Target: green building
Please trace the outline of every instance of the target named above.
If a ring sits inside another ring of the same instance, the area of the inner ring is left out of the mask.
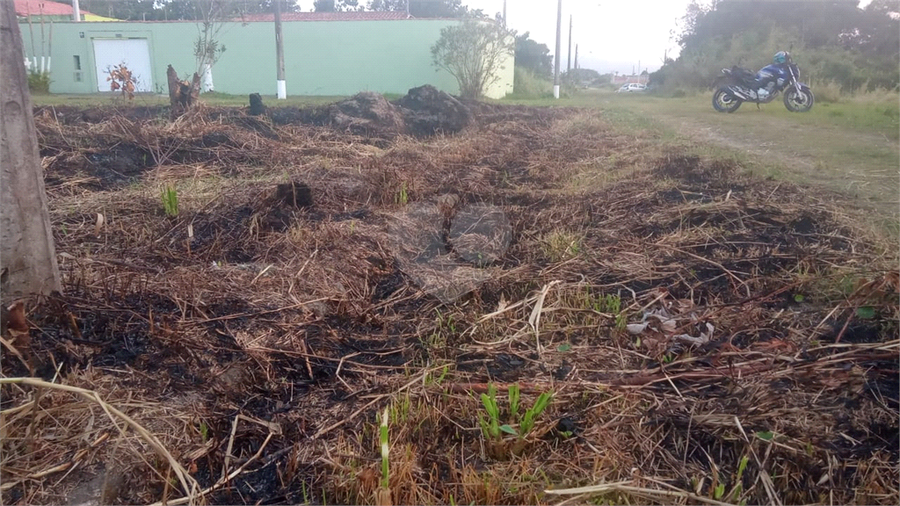
[[[430,48],[439,38],[441,29],[460,21],[443,19],[408,19],[404,12],[347,12],[343,13],[292,13],[283,15],[283,38],[287,94],[292,95],[351,95],[361,91],[404,94],[412,87],[429,84],[453,94],[459,93],[455,78],[433,65]],[[123,62],[135,76],[138,92],[167,93],[166,68],[171,64],[183,79],[198,70],[194,51],[200,26],[194,21],[157,22],[120,22],[55,22],[49,52],[52,56],[50,93],[85,94],[109,91],[108,69]],[[276,94],[276,56],[274,26],[270,15],[224,23],[216,38],[226,48],[211,73],[215,91],[233,94],[261,93],[268,96]],[[513,91],[514,58],[511,52],[498,81],[488,90],[487,97],[500,98]],[[26,48],[26,58],[43,54],[31,55],[27,25],[20,24]]]

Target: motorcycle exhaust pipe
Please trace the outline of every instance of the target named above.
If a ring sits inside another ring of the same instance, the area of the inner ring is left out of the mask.
[[[754,98],[752,98],[746,93],[742,90],[734,87],[729,87],[729,90],[736,96],[742,100],[746,101],[750,101],[755,100],[755,96]]]

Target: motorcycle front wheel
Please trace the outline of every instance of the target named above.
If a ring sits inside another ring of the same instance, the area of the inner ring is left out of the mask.
[[[814,97],[812,92],[807,88],[798,88],[791,86],[784,92],[784,104],[787,109],[792,112],[806,112],[810,110],[814,103]]]
[[[722,87],[717,89],[712,98],[712,105],[716,111],[721,112],[733,113],[741,106],[742,100],[737,97],[726,87]]]

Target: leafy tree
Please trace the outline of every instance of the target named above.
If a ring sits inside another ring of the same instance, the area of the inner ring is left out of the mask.
[[[465,17],[474,14],[480,14],[481,10],[471,11],[465,6],[461,4],[461,0],[371,0],[368,5],[368,9],[374,11],[397,11],[406,12],[408,2],[410,15],[417,18],[452,18]]]
[[[537,77],[549,77],[552,73],[552,56],[549,49],[545,44],[541,44],[529,38],[530,32],[525,32],[524,34],[515,36],[515,63],[516,67],[530,69]]]
[[[315,0],[314,5],[314,12],[335,12],[355,10],[359,7],[359,0]]]
[[[667,64],[650,78],[654,83],[663,82],[667,85],[697,87],[707,86],[720,68],[735,64],[756,69],[769,62],[772,54],[779,50],[790,50],[801,65],[804,80],[812,83],[835,82],[845,91],[853,91],[865,85],[870,89],[878,87],[894,88],[900,79],[900,0],[874,0],[864,10],[858,7],[859,0],[825,0],[814,2],[719,0],[707,6],[695,2],[689,5],[681,22],[682,30],[677,39],[682,48],[679,59]]]
[[[458,25],[443,28],[439,39],[431,48],[434,65],[445,70],[455,77],[459,85],[461,97],[475,99],[480,99],[488,87],[499,80],[499,71],[503,69],[504,60],[514,52],[514,44],[512,34],[501,25],[491,21],[472,19],[467,19]]]
[[[581,68],[573,68],[565,73],[563,77],[565,81],[571,84],[581,86],[597,83],[601,80],[601,75],[596,70]]]
[[[80,7],[95,14],[119,19],[136,21],[141,20],[204,20],[202,3],[195,0],[80,0]],[[220,0],[223,5],[228,7],[223,10],[227,15],[237,17],[243,14],[268,13],[272,12],[272,0]],[[295,0],[287,0],[282,7],[282,12],[298,12],[300,9]],[[68,0],[54,0],[61,3],[70,4]]]

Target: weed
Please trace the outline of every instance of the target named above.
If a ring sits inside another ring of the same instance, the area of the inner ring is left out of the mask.
[[[401,205],[405,205],[408,203],[409,199],[407,184],[406,181],[402,182],[399,190],[395,198],[395,203]]]
[[[30,92],[35,93],[41,93],[45,94],[49,93],[49,89],[51,81],[49,72],[29,72],[28,77],[28,87]]]
[[[545,235],[542,239],[542,249],[544,254],[550,261],[555,263],[575,257],[582,251],[582,237],[572,232],[558,230]]]
[[[553,392],[542,392],[536,400],[533,406],[527,409],[520,416],[520,388],[518,384],[510,385],[508,391],[509,420],[510,424],[500,424],[500,411],[496,396],[497,392],[496,387],[493,383],[489,383],[487,393],[480,396],[483,405],[488,416],[487,419],[481,416],[480,423],[483,435],[488,439],[499,443],[503,433],[517,436],[519,440],[523,440],[532,432],[536,419],[549,405],[553,397]],[[518,429],[510,425],[517,424]]]
[[[176,217],[179,211],[178,204],[178,196],[176,188],[168,185],[161,191],[161,198],[165,214],[170,217]]]
[[[380,430],[381,463],[381,470],[382,474],[381,483],[382,488],[389,488],[389,416],[387,408],[386,408],[382,415]]]
[[[501,439],[499,419],[500,421],[500,413],[496,398],[496,388],[493,383],[489,383],[487,393],[480,396],[483,405],[488,416],[486,421],[484,417],[480,417],[480,424],[484,435],[487,439],[497,441]]]
[[[389,487],[390,476],[389,455],[389,415],[388,408],[384,409],[382,416],[379,435],[381,452],[381,479],[380,486],[376,493],[376,503],[380,506],[387,506],[392,504],[391,495],[391,491]]]

